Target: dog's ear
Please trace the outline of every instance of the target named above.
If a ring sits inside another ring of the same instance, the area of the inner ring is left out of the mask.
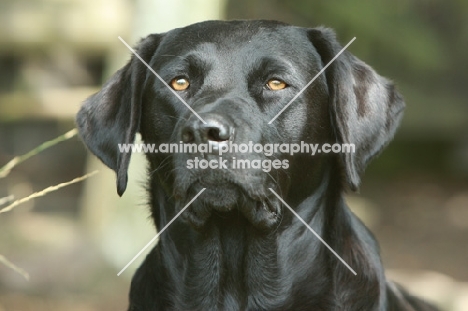
[[[139,130],[140,124],[142,91],[145,83],[148,70],[141,60],[132,55],[131,59],[123,68],[118,71],[105,83],[100,91],[86,99],[76,117],[76,121],[80,136],[89,149],[93,153],[107,166],[115,171],[117,175],[117,191],[120,196],[124,193],[127,185],[127,174],[131,153],[123,153],[119,152],[118,144],[133,143],[136,134]],[[135,52],[148,64],[161,39],[161,35],[151,35],[140,41]]]
[[[388,143],[392,138],[401,118],[405,106],[401,95],[397,92],[393,83],[380,76],[369,66],[345,50],[325,71],[329,94],[329,107],[336,138],[338,143],[355,144],[355,152],[342,154],[341,156],[348,185],[353,191],[357,191],[361,176],[370,160],[378,154]],[[308,37],[320,55],[324,66],[339,53],[342,47],[338,42],[333,31],[325,28],[308,29]]]

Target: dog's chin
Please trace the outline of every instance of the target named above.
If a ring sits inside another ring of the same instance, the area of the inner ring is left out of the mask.
[[[202,194],[182,213],[181,218],[192,226],[197,229],[203,229],[210,221],[215,216],[221,216],[222,221],[230,221],[225,218],[231,215],[243,215],[251,225],[259,229],[266,230],[274,228],[278,224],[280,217],[281,206],[279,201],[274,198],[256,195],[255,198],[247,193],[241,186],[228,182],[215,185],[207,185],[197,182],[189,187],[186,198],[176,201],[176,208],[178,212],[198,193],[204,188],[206,188]],[[236,210],[240,213],[229,213]],[[224,213],[226,217],[223,217]]]

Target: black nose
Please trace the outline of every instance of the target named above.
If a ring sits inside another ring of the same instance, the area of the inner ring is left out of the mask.
[[[231,137],[233,133],[233,128],[231,124],[227,119],[223,117],[218,115],[211,114],[202,116],[206,124],[197,118],[195,119],[192,117],[182,129],[181,134],[181,140],[185,143],[198,143],[219,142],[228,141]]]

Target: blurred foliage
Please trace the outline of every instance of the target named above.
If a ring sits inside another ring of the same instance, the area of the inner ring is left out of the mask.
[[[72,129],[66,133],[52,140],[43,143],[27,153],[21,156],[17,156],[7,163],[7,164],[0,168],[0,178],[3,178],[7,176],[15,166],[21,163],[43,151],[61,142],[69,139],[77,135],[78,132],[77,129]]]
[[[73,129],[54,139],[47,141],[25,154],[20,156],[15,157],[0,169],[0,178],[4,178],[8,176],[11,171],[19,164],[47,149],[59,143],[74,137],[77,133],[77,129]],[[17,206],[29,201],[35,198],[40,197],[75,183],[80,182],[92,176],[98,172],[96,171],[93,172],[67,182],[52,186],[42,190],[43,191],[36,192],[24,198],[15,201],[5,207],[2,205],[9,203],[14,198],[12,194],[8,197],[0,198],[0,214],[8,212]],[[7,258],[0,254],[0,263],[6,266],[21,275],[27,280],[29,280],[29,274],[21,268],[17,267],[14,263],[10,262]]]
[[[323,15],[313,10],[303,10],[310,13],[308,17],[323,23],[330,21],[336,28],[339,33],[351,36],[348,32],[356,33],[361,42],[353,47],[355,53],[364,58],[380,71],[396,80],[407,101],[408,106],[405,120],[403,125],[418,130],[433,139],[446,131],[454,140],[466,139],[459,131],[466,131],[468,123],[468,108],[466,83],[468,79],[468,59],[466,51],[468,50],[468,2],[463,0],[418,0],[374,1],[370,0],[348,1],[307,1],[299,0],[297,5],[302,6],[313,3],[323,8]]]
[[[433,74],[435,79],[428,80],[425,75],[425,83],[430,82],[439,84],[440,78],[447,70],[456,72],[457,76],[467,78],[466,73],[459,65],[462,58],[466,67],[466,51],[468,47],[468,24],[466,20],[466,15],[468,11],[468,2],[462,0],[438,1],[416,0],[397,0],[377,1],[373,0],[333,1],[326,1],[295,0],[284,2],[291,10],[302,16],[303,19],[313,21],[317,24],[329,25],[346,37],[356,36],[363,39],[360,44],[354,45],[354,51],[363,57],[376,60],[377,64],[387,64],[385,71],[401,71],[403,67],[406,78],[419,80],[422,74]],[[385,60],[381,56],[381,51],[385,51]]]

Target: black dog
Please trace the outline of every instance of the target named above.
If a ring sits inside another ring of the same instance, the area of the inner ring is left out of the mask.
[[[219,159],[215,151],[190,154],[147,153],[149,165],[149,192],[152,216],[157,228],[161,229],[202,189],[207,188],[161,236],[160,240],[133,278],[130,295],[130,310],[437,310],[421,301],[410,296],[385,278],[376,241],[363,224],[350,212],[343,199],[345,189],[356,190],[360,183],[360,176],[371,159],[379,153],[392,137],[402,115],[404,104],[394,85],[348,52],[341,54],[273,123],[267,124],[342,48],[331,30],[322,28],[306,29],[269,21],[209,21],[147,37],[139,43],[136,52],[167,84],[166,86],[135,56],[104,85],[101,91],[87,99],[76,118],[81,137],[92,152],[117,173],[117,190],[120,195],[125,191],[130,153],[119,153],[118,143],[133,143],[136,132],[140,132],[146,144],[176,143],[209,144],[216,149],[227,143],[245,144],[290,143],[355,143],[355,153],[340,154],[291,155],[277,151],[269,157],[261,153],[228,152],[224,156],[230,163],[234,158],[253,161],[280,160],[269,170],[255,168],[189,169],[187,163],[195,158],[209,160]],[[268,188],[279,194],[336,252],[357,274],[356,276],[326,248],[280,201]],[[203,120],[188,109],[167,87],[172,88]]]

